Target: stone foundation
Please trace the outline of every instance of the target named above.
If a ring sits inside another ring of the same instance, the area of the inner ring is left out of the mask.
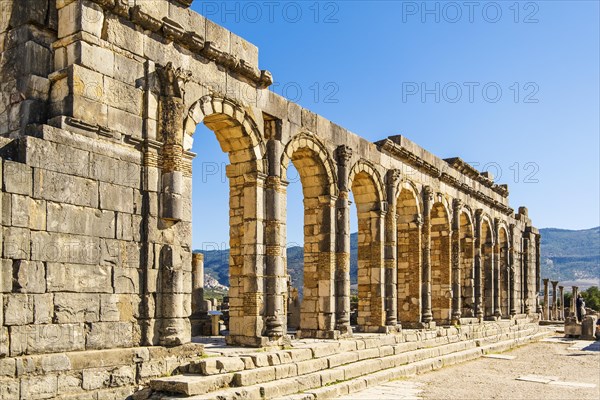
[[[42,399],[59,397],[65,399],[89,399],[93,398],[110,399],[122,399],[126,398],[152,379],[179,373],[179,368],[191,362],[201,360],[203,353],[203,345],[188,344],[183,346],[171,348],[155,347],[143,347],[61,353],[4,358],[0,359],[0,399]]]

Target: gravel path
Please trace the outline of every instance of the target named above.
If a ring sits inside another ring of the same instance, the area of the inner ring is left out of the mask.
[[[375,399],[379,400],[398,399],[459,399],[463,400],[496,399],[516,400],[520,399],[533,400],[567,400],[600,399],[600,342],[567,340],[557,337],[502,353],[502,356],[514,356],[514,359],[482,358],[462,364],[445,368],[404,380],[395,381],[344,397],[341,399]],[[535,375],[548,383],[516,380],[527,375]]]

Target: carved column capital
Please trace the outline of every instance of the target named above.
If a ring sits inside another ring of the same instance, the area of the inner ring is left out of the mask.
[[[338,164],[338,165],[345,166],[350,160],[352,156],[353,152],[353,151],[350,147],[345,145],[341,145],[336,148],[335,153],[335,157]]]

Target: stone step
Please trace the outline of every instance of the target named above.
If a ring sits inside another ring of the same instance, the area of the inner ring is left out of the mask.
[[[314,400],[329,399],[347,395],[390,381],[413,376],[418,374],[435,370],[448,366],[472,360],[487,354],[506,351],[515,347],[540,340],[554,333],[548,330],[547,332],[539,332],[526,337],[507,340],[437,357],[426,359],[409,364],[376,372],[372,374],[331,385],[321,387],[310,390],[274,398],[276,400]]]
[[[297,388],[292,393],[298,393],[297,386],[305,390],[332,384],[338,381],[347,381],[377,371],[393,368],[431,358],[462,351],[503,341],[517,341],[521,338],[533,335],[539,328],[535,325],[526,326],[514,325],[488,324],[487,328],[472,332],[470,339],[461,340],[461,335],[440,336],[424,340],[396,343],[400,340],[405,340],[411,335],[383,335],[333,342],[301,344],[297,348],[267,353],[255,353],[230,357],[217,357],[203,360],[190,367],[191,372],[198,369],[207,375],[180,375],[152,380],[150,385],[156,392],[178,393],[185,396],[198,396],[203,399],[216,398],[239,398],[270,397],[289,394],[280,392],[284,388]]]
[[[264,367],[227,374],[209,376],[187,375],[155,380],[150,384],[156,391],[178,393],[200,399],[255,398],[265,397],[269,398],[334,384],[338,381],[346,381],[371,373],[459,352],[470,350],[487,345],[481,338],[450,343],[442,339],[427,347],[415,349],[419,344],[409,342],[394,346],[383,346],[379,349],[371,347],[346,353],[340,353],[293,363]],[[516,343],[520,339],[535,334],[536,329],[532,328],[525,330],[508,331],[499,336],[487,338],[493,342],[502,340]]]

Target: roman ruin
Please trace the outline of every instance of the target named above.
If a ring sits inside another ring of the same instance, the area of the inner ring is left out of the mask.
[[[230,187],[230,276],[228,345],[275,348],[287,343],[288,276],[286,269],[286,172],[291,163],[299,170],[304,196],[304,290],[297,336],[328,340],[332,343],[356,343],[355,332],[375,334],[387,341],[434,340],[438,335],[470,335],[489,321],[533,321],[540,315],[540,237],[523,206],[516,211],[508,205],[508,188],[458,158],[440,159],[403,136],[392,136],[373,143],[270,91],[272,73],[259,67],[257,47],[189,9],[192,0],[2,0],[0,35],[0,106],[2,254],[0,278],[0,398],[41,398],[102,390],[105,396],[126,397],[134,385],[173,373],[181,365],[202,354],[202,345],[191,343],[193,308],[201,307],[202,279],[192,273],[203,270],[202,259],[192,256],[191,229],[192,145],[196,128],[200,123],[212,130],[230,161],[226,171]],[[358,209],[358,325],[350,325],[350,192]]]

